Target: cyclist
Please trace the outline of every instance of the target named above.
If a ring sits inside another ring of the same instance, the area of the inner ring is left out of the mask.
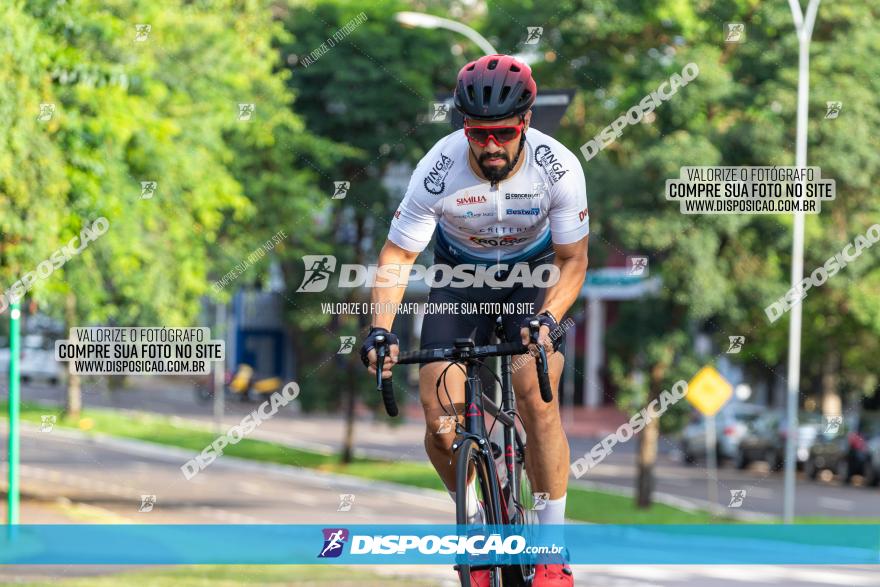
[[[569,446],[561,424],[557,389],[563,365],[558,324],[580,293],[586,273],[589,231],[585,179],[577,157],[556,140],[529,126],[537,90],[529,66],[508,55],[488,55],[466,65],[460,70],[454,94],[455,107],[464,115],[464,128],[441,139],[418,164],[379,256],[379,276],[383,267],[399,267],[403,276],[436,232],[435,265],[455,266],[462,263],[480,265],[526,263],[531,268],[552,263],[558,270],[558,281],[549,287],[531,287],[523,283],[468,288],[432,287],[428,303],[514,303],[517,309],[533,303],[533,311],[504,315],[506,337],[529,344],[526,323],[535,316],[541,323],[539,343],[548,351],[550,381],[555,397],[549,404],[541,400],[535,367],[515,369],[512,380],[529,444],[526,466],[533,491],[550,494],[545,508],[536,512],[540,524],[563,524],[569,467]],[[442,403],[434,385],[449,363],[430,363],[420,369],[420,397],[427,424],[425,445],[428,456],[447,488],[456,488],[451,446],[456,432],[446,424],[444,404],[455,404],[457,414],[463,414],[464,372],[455,368],[447,370]],[[422,327],[421,349],[449,346],[456,337],[473,337],[477,345],[489,344],[496,314],[426,314]],[[375,336],[383,333],[391,344],[382,377],[388,378],[399,351],[398,340],[391,332],[394,314],[374,313],[370,331],[361,348],[361,358],[374,375],[376,371]],[[572,569],[561,559],[537,565],[534,587],[573,586]],[[395,306],[402,300],[406,285],[372,288],[372,303]],[[481,506],[472,483],[468,498],[468,517],[473,524],[482,518]],[[485,570],[472,570],[472,585],[488,585],[489,573]],[[510,275],[509,268],[495,277],[501,280]]]

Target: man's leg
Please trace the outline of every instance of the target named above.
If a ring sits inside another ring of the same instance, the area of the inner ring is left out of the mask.
[[[455,490],[455,466],[451,447],[455,437],[455,422],[448,417],[453,413],[450,397],[458,414],[463,414],[465,374],[456,365],[448,369],[445,376],[445,387],[442,382],[439,389],[440,401],[437,397],[436,384],[438,378],[449,363],[430,363],[420,368],[420,397],[426,422],[425,446],[429,459],[450,492]],[[457,421],[463,422],[461,415]],[[447,407],[445,412],[443,406]]]
[[[517,403],[517,409],[523,421],[527,437],[526,468],[533,492],[547,492],[551,501],[560,499],[566,494],[570,464],[570,451],[568,442],[561,423],[558,389],[564,361],[563,353],[557,352],[549,355],[549,375],[553,398],[550,403],[545,403],[540,395],[534,360],[530,360],[513,373],[513,382]]]
[[[455,499],[456,477],[456,468],[451,446],[455,438],[456,417],[452,416],[453,410],[450,403],[455,404],[455,411],[459,414],[464,414],[464,386],[466,377],[462,370],[455,366],[451,367],[444,378],[445,384],[441,383],[439,402],[437,397],[436,384],[438,378],[449,363],[430,363],[420,369],[420,396],[426,420],[425,446],[429,459],[446,486],[453,500]],[[467,506],[469,523],[476,523],[482,519],[482,507],[475,487],[474,470],[469,471],[469,480]],[[459,416],[456,421],[463,424],[463,416]],[[446,387],[450,393],[447,397]]]

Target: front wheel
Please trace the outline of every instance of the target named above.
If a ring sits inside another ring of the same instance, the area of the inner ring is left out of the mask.
[[[847,485],[851,483],[853,474],[852,473],[852,469],[849,462],[848,457],[844,456],[838,461],[836,469],[836,474],[842,484]]]
[[[506,493],[514,491],[513,499],[515,511],[510,512],[510,522],[518,533],[530,536],[532,528],[538,524],[534,492],[523,465],[525,458],[525,445],[517,449],[516,470],[516,476],[519,480],[518,487],[506,487]],[[522,562],[520,564],[502,566],[503,583],[504,587],[530,587],[534,576],[535,567],[532,563]],[[505,495],[506,502],[510,503],[509,495]]]
[[[501,524],[498,482],[494,467],[494,461],[488,447],[484,450],[474,439],[466,439],[457,450],[456,473],[456,523],[460,526],[468,525],[468,511],[467,507],[469,474],[473,471],[475,475],[475,483],[478,499],[484,510],[482,521],[478,520],[474,524],[489,525],[497,525]],[[497,587],[501,585],[500,567],[476,566],[457,564],[462,587],[472,587],[470,576],[471,572],[489,572],[490,586]]]
[[[806,476],[811,480],[816,480],[818,477],[819,470],[813,458],[811,456],[804,464],[804,471]]]
[[[876,487],[880,482],[880,476],[872,461],[868,461],[864,466],[864,481],[866,486],[872,487]]]

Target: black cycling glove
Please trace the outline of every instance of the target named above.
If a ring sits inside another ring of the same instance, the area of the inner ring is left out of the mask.
[[[562,337],[558,335],[554,335],[558,328],[558,324],[554,316],[549,312],[546,311],[530,317],[524,317],[521,323],[521,328],[530,328],[530,321],[537,319],[539,322],[539,328],[546,325],[549,329],[554,352],[557,351],[562,341]]]
[[[379,335],[384,335],[386,344],[389,345],[399,345],[399,340],[397,336],[389,331],[380,327],[372,327],[364,341],[361,347],[360,354],[361,359],[364,365],[369,367],[369,362],[368,353],[376,346],[376,337]]]

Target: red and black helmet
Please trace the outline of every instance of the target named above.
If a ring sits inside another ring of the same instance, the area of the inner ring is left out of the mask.
[[[465,117],[484,120],[498,120],[525,113],[534,103],[537,92],[537,88],[529,66],[508,55],[487,55],[464,66],[459,72],[454,95],[454,105]]]

